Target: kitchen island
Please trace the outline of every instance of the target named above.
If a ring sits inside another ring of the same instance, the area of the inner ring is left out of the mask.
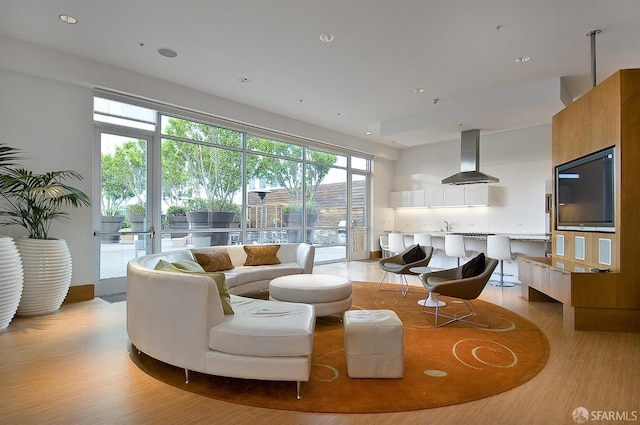
[[[445,235],[450,234],[461,234],[464,236],[466,248],[469,253],[469,257],[463,261],[463,262],[482,252],[486,254],[486,244],[487,236],[492,235],[505,235],[510,237],[512,251],[516,256],[537,257],[545,257],[550,250],[550,242],[551,238],[549,234],[529,234],[507,233],[487,233],[465,232],[449,232],[437,231],[431,232],[426,231],[422,232],[404,233],[405,237],[405,243],[407,246],[413,243],[413,234],[418,233],[427,233],[431,234],[432,242],[434,249],[434,253],[429,264],[431,267],[444,268],[449,268],[456,267],[457,263],[456,258],[446,256],[444,252],[444,245]],[[517,260],[504,262],[504,273],[513,276],[505,276],[506,280],[518,282],[518,267]]]

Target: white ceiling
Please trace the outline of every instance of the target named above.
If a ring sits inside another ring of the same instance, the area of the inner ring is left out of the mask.
[[[597,37],[597,82],[619,69],[640,67],[640,0],[227,0],[114,0],[104,1],[72,0],[0,0],[0,34],[125,68],[225,98],[361,138],[402,148],[458,138],[460,130],[477,128],[486,133],[547,123],[563,106],[560,97],[562,85],[574,99],[592,87],[589,31],[602,30]],[[170,60],[156,53],[159,48],[173,48],[179,55]],[[79,20],[75,25],[64,24],[57,18],[61,14],[71,14]],[[325,32],[336,36],[332,43],[323,43],[318,37]],[[515,63],[515,58],[530,56],[528,63]],[[240,83],[239,78],[248,78],[250,83]],[[424,88],[424,92],[416,95],[415,88]]]

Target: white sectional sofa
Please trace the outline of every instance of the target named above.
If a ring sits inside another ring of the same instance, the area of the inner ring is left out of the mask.
[[[161,259],[172,264],[184,260],[195,260],[191,249],[144,256],[129,262],[127,272],[127,331],[133,347],[156,359],[184,369],[187,382],[190,370],[214,375],[263,380],[296,381],[299,399],[301,383],[309,380],[315,325],[315,312],[313,305],[255,299],[230,294],[233,314],[224,314],[218,285],[209,275],[198,273],[178,273],[154,269]],[[282,264],[270,266],[241,266],[238,246],[227,247],[236,267],[226,274],[237,292],[245,293],[268,288],[268,281],[273,277],[294,273],[311,272],[313,264],[313,247],[303,244],[283,244],[278,254]]]

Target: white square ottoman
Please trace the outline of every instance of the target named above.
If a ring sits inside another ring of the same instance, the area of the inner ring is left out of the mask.
[[[344,313],[345,353],[349,378],[403,378],[404,357],[403,324],[394,311],[390,310],[351,310]]]

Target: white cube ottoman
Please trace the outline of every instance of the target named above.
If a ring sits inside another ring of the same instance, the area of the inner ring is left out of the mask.
[[[403,324],[394,311],[390,310],[351,310],[344,313],[345,353],[349,378],[403,378],[404,357]]]
[[[296,274],[278,277],[270,281],[269,288],[269,296],[271,300],[304,303],[314,305],[316,317],[330,316],[337,314],[341,315],[352,306],[352,282],[347,278],[333,275],[321,274]]]

